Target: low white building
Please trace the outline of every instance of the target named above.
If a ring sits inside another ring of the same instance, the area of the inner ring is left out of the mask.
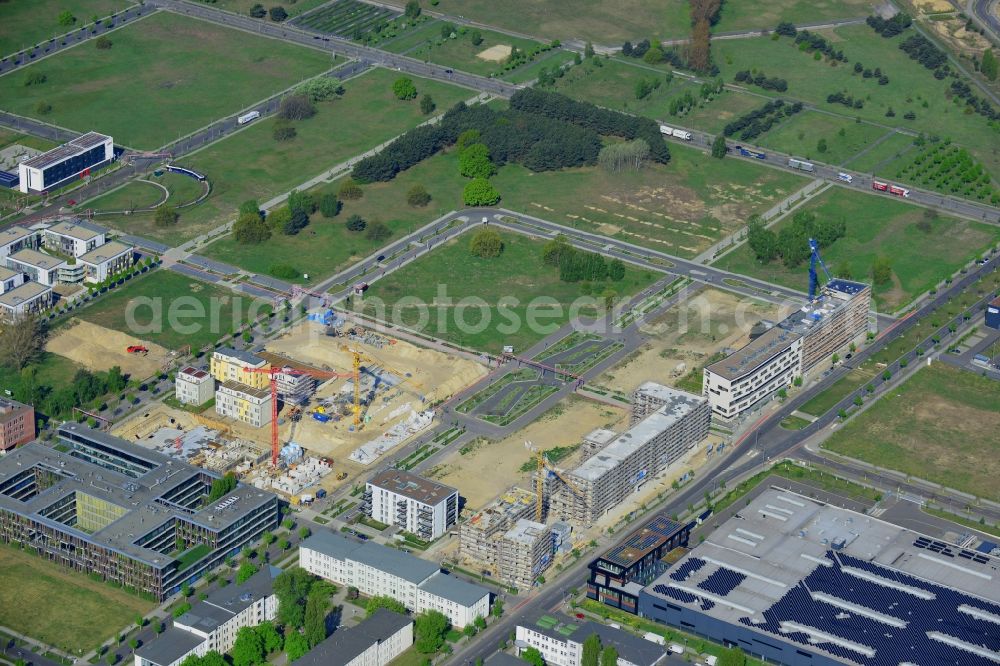
[[[135,651],[135,666],[178,666],[190,655],[202,656],[211,651],[226,653],[232,649],[239,629],[258,625],[276,617],[278,602],[272,588],[273,580],[281,570],[266,566],[243,583],[216,589],[203,600],[196,602],[189,611],[174,620],[173,625],[152,640]]]
[[[217,414],[244,422],[255,427],[262,427],[271,423],[272,419],[272,397],[269,389],[261,389],[253,388],[237,382],[227,381],[217,386],[215,393],[215,409]]]
[[[4,229],[0,230],[0,259],[8,256],[26,248],[31,249],[36,249],[38,244],[38,233],[20,226],[15,225]]]
[[[515,646],[519,655],[532,646],[540,652],[548,666],[582,666],[583,643],[589,636],[597,634],[603,648],[614,647],[618,655],[617,666],[653,666],[666,661],[666,651],[663,646],[626,631],[592,621],[583,622],[555,614],[543,614],[520,621],[515,631]]]
[[[99,283],[114,275],[130,268],[134,264],[135,250],[134,246],[115,241],[104,244],[80,256],[77,261],[85,267],[83,273],[85,282]]]
[[[114,159],[114,149],[112,137],[94,132],[89,132],[60,146],[18,164],[19,188],[22,193],[38,193],[51,190],[87,174],[93,169],[101,167]]]
[[[25,281],[23,273],[6,268],[0,266],[0,294],[10,291],[22,285]]]
[[[299,565],[309,572],[341,585],[355,587],[366,596],[389,596],[401,602],[411,612],[417,613],[435,609],[447,616],[453,627],[460,629],[489,613],[490,592],[484,588],[443,573],[436,564],[392,548],[369,541],[360,543],[327,530],[318,531],[300,544]]]
[[[774,327],[727,358],[705,367],[703,375],[703,394],[708,400],[714,416],[725,421],[731,420],[758,406],[761,402],[770,398],[780,390],[791,386],[795,377],[800,376],[803,370],[803,337],[797,333]]]
[[[211,400],[215,392],[215,380],[207,371],[188,366],[178,372],[175,379],[175,397],[179,402],[196,406],[205,404]]]
[[[107,240],[105,231],[95,225],[67,221],[63,221],[41,230],[42,244],[47,248],[75,257],[79,257],[105,244]]]
[[[403,470],[389,469],[380,472],[367,482],[364,497],[365,512],[372,518],[387,525],[396,525],[426,541],[437,539],[457,522],[459,494],[455,488],[443,485]]]
[[[34,249],[24,248],[6,257],[6,268],[26,274],[29,280],[50,287],[59,283],[59,275],[60,269],[66,266],[66,262],[62,259],[45,254]]]
[[[413,644],[413,620],[408,617],[383,608],[378,610],[355,627],[339,629],[297,661],[298,666],[384,666]]]
[[[51,305],[53,298],[53,293],[50,287],[34,282],[25,282],[10,290],[0,294],[0,320],[8,321],[26,314],[40,312],[46,309]]]

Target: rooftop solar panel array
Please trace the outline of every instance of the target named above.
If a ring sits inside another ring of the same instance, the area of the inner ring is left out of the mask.
[[[726,596],[736,588],[746,579],[746,575],[724,568],[719,568],[711,574],[697,586],[705,591],[722,596]]]
[[[696,557],[689,557],[685,562],[678,567],[675,571],[670,574],[670,578],[679,582],[684,581],[689,575],[694,573],[701,569],[706,563],[704,560]]]

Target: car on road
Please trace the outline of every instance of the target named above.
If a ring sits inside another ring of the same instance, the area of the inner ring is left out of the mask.
[[[453,74],[455,70],[448,68],[444,70],[446,74]]]
[[[837,176],[839,180],[849,183],[853,182],[853,175],[843,172],[839,172]]]
[[[385,260],[385,255],[383,254],[381,255],[379,255],[376,259],[377,262],[381,262]]]

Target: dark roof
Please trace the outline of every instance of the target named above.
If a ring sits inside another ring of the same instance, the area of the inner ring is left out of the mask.
[[[421,585],[420,589],[465,606],[470,606],[489,594],[487,589],[450,575],[439,572]]]
[[[651,666],[662,660],[666,652],[663,646],[635,635],[629,632],[591,621],[577,622],[561,615],[546,615],[537,616],[520,624],[530,629],[543,634],[560,642],[572,641],[581,644],[592,634],[597,634],[603,646],[614,646],[618,653],[619,657],[637,666]]]
[[[207,377],[208,373],[204,370],[196,368],[192,366],[185,366],[180,372],[180,374],[188,375],[197,379],[203,379]]]
[[[353,628],[341,629],[336,631],[328,638],[315,647],[297,662],[301,666],[340,666],[348,663],[373,645],[386,640],[413,622],[412,618],[382,608]]]
[[[171,626],[153,640],[136,649],[135,654],[144,658],[160,666],[167,666],[185,655],[206,640],[187,631]]]
[[[338,559],[348,558],[397,576],[415,584],[419,584],[440,570],[438,565],[401,551],[370,541],[362,543],[347,538],[328,530],[317,530],[317,532],[301,543],[300,547],[308,548]]]
[[[375,475],[368,483],[428,505],[435,505],[457,492],[455,488],[438,483],[403,470],[391,469],[386,469]]]
[[[846,280],[841,278],[837,278],[829,281],[826,286],[830,289],[853,295],[859,293],[869,286],[867,284]]]
[[[216,589],[204,599],[194,604],[190,610],[177,619],[178,624],[195,628],[209,633],[261,599],[271,595],[273,590],[273,580],[281,571],[275,567],[267,566],[242,583]]]
[[[235,358],[248,364],[254,366],[263,364],[267,361],[252,353],[244,350],[238,350],[232,347],[224,347],[216,350],[216,353],[225,356]]]
[[[624,541],[605,552],[600,558],[614,564],[628,568],[641,560],[646,556],[683,529],[685,525],[668,519],[665,515],[659,514],[628,536]]]

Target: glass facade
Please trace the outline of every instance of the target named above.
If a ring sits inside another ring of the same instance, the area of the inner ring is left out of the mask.
[[[63,181],[75,176],[82,171],[105,161],[105,146],[102,144],[81,154],[43,169],[43,181],[45,189],[50,189],[58,185]]]

